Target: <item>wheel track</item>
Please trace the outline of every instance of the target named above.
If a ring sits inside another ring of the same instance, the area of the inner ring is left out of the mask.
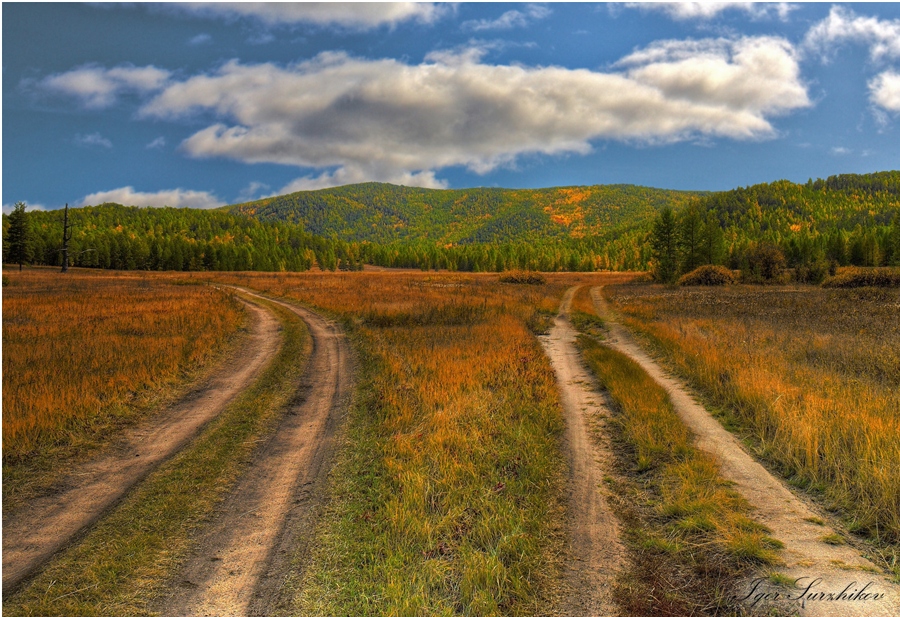
[[[279,345],[279,324],[273,314],[253,303],[243,302],[252,314],[250,331],[238,352],[182,399],[152,419],[123,433],[108,452],[78,467],[62,479],[54,493],[37,497],[3,518],[3,592],[6,596],[29,579],[55,554],[79,538],[108,511],[117,505],[130,490],[162,463],[172,457],[195,438],[206,424],[218,415],[260,374],[268,359],[274,355]]]
[[[156,606],[160,613],[170,617],[193,616],[238,617],[270,614],[292,554],[296,554],[298,541],[305,548],[315,520],[314,512],[333,451],[339,411],[346,406],[351,391],[352,375],[348,343],[336,324],[305,308],[270,298],[264,298],[294,312],[306,322],[312,338],[313,347],[300,393],[270,439],[258,449],[250,467],[220,507],[200,539],[167,597],[162,598]],[[241,289],[243,293],[262,299],[254,293]]]
[[[602,423],[612,415],[600,396],[594,378],[586,367],[576,346],[577,335],[568,318],[572,298],[579,287],[574,287],[566,291],[550,334],[539,337],[555,371],[565,418],[565,439],[569,469],[569,507],[568,534],[574,561],[568,564],[566,574],[567,584],[572,589],[563,606],[563,615],[598,617],[610,617],[619,613],[611,595],[615,576],[624,563],[625,551],[620,538],[620,526],[604,495],[602,485],[604,476],[611,471],[613,454],[607,435],[590,433],[591,423]]]
[[[754,518],[771,529],[772,535],[784,543],[783,557],[786,564],[776,569],[797,580],[799,589],[784,589],[762,582],[756,592],[779,593],[775,603],[806,616],[825,617],[863,616],[886,617],[900,615],[900,588],[888,580],[877,567],[849,545],[831,545],[822,541],[823,536],[835,533],[832,527],[814,524],[810,519],[818,519],[817,514],[782,482],[771,474],[747,452],[737,439],[692,398],[687,387],[679,380],[669,375],[643,351],[625,327],[616,322],[602,295],[601,287],[592,287],[591,294],[595,310],[604,320],[610,334],[603,343],[623,353],[639,364],[668,393],[678,415],[696,437],[695,445],[715,458],[724,478],[735,483],[735,488],[755,509]],[[818,581],[808,593],[830,592],[837,594],[849,587],[851,594],[872,581],[866,592],[885,593],[885,597],[876,601],[808,601],[804,607],[798,600],[805,587]],[[753,581],[747,581],[747,593],[752,589]]]

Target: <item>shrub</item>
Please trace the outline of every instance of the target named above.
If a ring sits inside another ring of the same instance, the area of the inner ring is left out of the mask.
[[[831,272],[831,265],[826,260],[818,260],[811,263],[798,266],[794,271],[794,278],[797,283],[806,283],[817,284],[822,283]]]
[[[510,271],[500,275],[499,280],[502,283],[540,285],[545,284],[547,279],[541,274],[536,272],[516,271]]]
[[[757,283],[776,282],[786,267],[786,262],[783,252],[776,246],[765,243],[759,243],[751,246],[744,255],[743,280],[748,283]]]
[[[678,281],[679,285],[687,286],[692,285],[698,285],[713,286],[733,284],[736,282],[733,273],[728,269],[722,266],[710,265],[705,265],[697,268],[681,277]]]
[[[900,287],[900,268],[879,267],[881,268],[848,268],[824,282],[822,286],[828,288],[886,287]]]

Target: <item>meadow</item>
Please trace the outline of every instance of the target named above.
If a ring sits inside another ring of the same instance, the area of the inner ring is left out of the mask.
[[[359,394],[348,419],[345,447],[335,469],[332,504],[321,522],[315,555],[289,587],[286,614],[503,615],[550,614],[563,591],[559,568],[564,548],[564,461],[560,447],[562,423],[553,372],[533,334],[544,331],[570,281],[551,275],[540,285],[500,283],[497,275],[406,273],[377,273],[258,275],[216,275],[216,280],[247,286],[314,306],[343,320],[364,357]]]
[[[54,268],[4,272],[8,285],[3,288],[3,486],[4,510],[34,491],[35,469],[48,472],[67,456],[78,456],[98,445],[118,429],[159,406],[220,354],[242,325],[245,314],[237,301],[220,291],[200,285],[175,285],[166,277],[73,270],[63,277]]]
[[[895,548],[885,564],[897,574],[896,548],[900,531],[900,411],[900,289],[825,289],[808,286],[786,287],[669,288],[653,285],[623,285],[605,288],[604,293],[627,326],[642,334],[670,365],[690,382],[722,416],[722,420],[750,440],[759,456],[797,484],[821,496],[829,508],[843,516],[849,529]]]

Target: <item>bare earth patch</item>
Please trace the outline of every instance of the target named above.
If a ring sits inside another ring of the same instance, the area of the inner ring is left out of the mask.
[[[576,345],[577,333],[569,321],[568,315],[573,296],[578,288],[574,287],[566,292],[550,333],[539,338],[556,373],[566,424],[565,438],[570,472],[569,492],[570,518],[568,525],[570,544],[575,561],[569,565],[566,578],[573,592],[565,602],[564,615],[614,615],[618,612],[610,592],[626,552],[620,540],[619,524],[604,496],[603,478],[612,466],[612,451],[609,443],[591,436],[590,424],[609,418],[611,414],[599,396],[595,380],[584,365]]]
[[[825,524],[812,507],[788,489],[784,482],[774,477],[746,451],[739,441],[691,397],[686,386],[668,374],[644,352],[625,328],[613,320],[598,286],[591,290],[596,312],[604,318],[610,333],[605,344],[629,356],[667,391],[678,414],[696,437],[695,446],[715,457],[720,466],[722,476],[735,483],[735,488],[755,509],[754,518],[769,528],[773,536],[785,544],[783,553],[784,565],[777,569],[787,579],[796,580],[794,585],[778,585],[768,580],[747,582],[745,603],[759,607],[778,605],[811,616],[892,616],[900,614],[900,589],[888,580],[879,569],[850,545],[841,543],[834,529]]]
[[[208,422],[214,418],[256,378],[268,360],[277,350],[280,341],[278,321],[270,312],[254,304],[245,303],[252,316],[250,332],[236,354],[180,401],[148,422],[125,432],[109,452],[79,467],[61,481],[60,486],[52,493],[33,500],[3,518],[3,591],[6,595],[31,575],[55,553],[77,537],[119,501],[129,489],[190,442]]]

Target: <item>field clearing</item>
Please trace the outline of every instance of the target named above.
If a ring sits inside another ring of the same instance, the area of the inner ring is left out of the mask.
[[[340,316],[348,326],[364,359],[359,398],[350,412],[345,449],[335,469],[334,502],[322,521],[314,556],[288,588],[287,614],[423,614],[521,615],[550,614],[561,595],[561,561],[564,550],[564,463],[560,447],[562,419],[552,370],[533,334],[546,328],[573,276],[547,276],[547,285],[499,284],[497,275],[405,272],[287,275],[217,275],[213,278],[301,301]]]
[[[62,277],[53,269],[5,273],[11,282],[3,291],[3,423],[4,509],[16,502],[25,468],[50,467],[56,456],[74,455],[95,446],[119,427],[152,410],[175,389],[217,357],[244,322],[244,312],[237,301],[215,289],[197,285],[174,285],[164,277],[112,274],[75,270]]]
[[[823,495],[828,505],[846,516],[849,528],[896,547],[900,533],[900,413],[900,290],[869,289],[831,290],[809,287],[734,287],[722,289],[676,289],[653,286],[624,285],[606,288],[605,293],[627,326],[645,335],[668,362],[725,414],[725,421],[750,437],[760,455],[796,483]],[[884,563],[897,573],[896,554]]]

